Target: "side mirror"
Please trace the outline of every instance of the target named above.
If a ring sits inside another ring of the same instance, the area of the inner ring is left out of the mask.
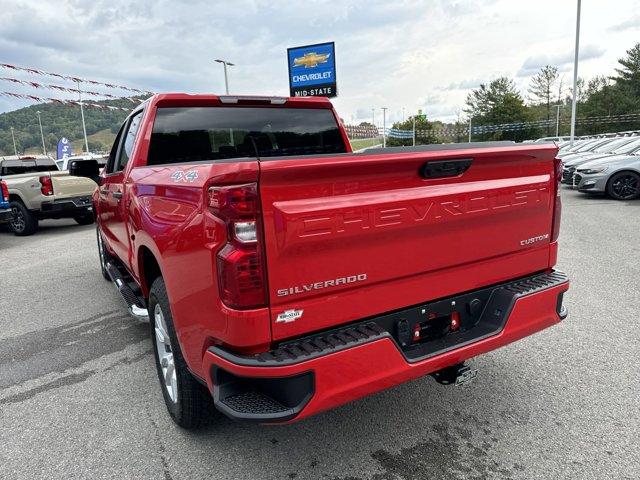
[[[100,169],[97,160],[75,160],[70,163],[69,168],[69,174],[72,176],[86,177],[91,179],[97,183],[99,183],[99,177]]]

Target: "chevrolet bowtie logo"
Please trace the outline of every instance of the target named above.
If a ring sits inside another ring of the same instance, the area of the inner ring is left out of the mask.
[[[315,68],[318,64],[322,63],[326,63],[331,54],[318,54],[314,52],[310,52],[305,54],[301,57],[294,58],[293,66],[296,67],[304,66],[306,68]]]

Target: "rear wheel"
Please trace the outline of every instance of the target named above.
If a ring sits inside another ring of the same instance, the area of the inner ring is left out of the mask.
[[[12,219],[10,223],[10,227],[14,234],[18,236],[26,236],[34,234],[38,229],[38,220],[33,213],[31,213],[21,201],[18,200],[10,202],[10,206],[12,214]]]
[[[625,171],[623,172],[618,172],[612,176],[607,185],[607,193],[613,198],[617,200],[629,200],[634,199],[640,196],[640,175],[637,173],[629,171]]]
[[[149,302],[150,325],[151,325],[157,372],[165,403],[171,417],[180,426],[187,429],[199,426],[207,416],[207,412],[213,408],[210,394],[206,388],[196,380],[189,371],[180,349],[177,339],[164,281],[160,276],[153,283],[150,293]]]

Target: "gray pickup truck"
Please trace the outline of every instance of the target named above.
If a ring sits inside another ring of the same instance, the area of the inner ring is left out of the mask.
[[[42,155],[37,156],[12,156],[0,157],[0,178],[6,183],[12,215],[9,224],[15,235],[24,236],[37,232],[39,220],[48,219],[72,218],[79,224],[84,225],[93,223],[94,219],[92,208],[91,196],[97,185],[93,180],[80,176],[73,176],[67,171],[60,171],[52,158]]]

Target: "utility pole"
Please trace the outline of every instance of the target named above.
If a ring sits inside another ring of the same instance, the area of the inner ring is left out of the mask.
[[[575,132],[576,110],[577,100],[577,86],[578,70],[579,48],[580,17],[581,15],[581,0],[577,0],[576,34],[575,44],[574,61],[573,83],[572,102],[571,124],[570,137],[570,146],[572,146],[574,142]]]
[[[46,155],[46,151],[45,142],[44,138],[42,125],[41,118],[41,112],[39,111],[36,112],[37,115],[40,129],[42,142],[43,154],[44,155]]]
[[[14,127],[10,127],[13,143],[14,148],[14,152],[16,156],[18,155],[16,143],[14,132]]]
[[[229,91],[228,76],[227,67],[230,66],[234,66],[234,64],[228,61],[220,59],[215,59],[214,61],[223,65],[224,72],[225,88],[226,94],[229,95]]]
[[[468,142],[471,143],[472,133],[472,119],[470,116],[469,120],[468,135]]]
[[[386,148],[386,113],[387,107],[382,107],[383,117],[383,148]]]
[[[556,119],[556,132],[555,134],[557,138],[559,135],[559,126],[560,112],[561,104],[559,104],[555,106],[557,110]]]
[[[82,124],[85,144],[85,150],[88,154],[89,152],[88,141],[87,137],[85,120],[83,108],[83,104],[81,96],[80,81],[78,80],[76,81],[78,88],[79,101],[80,107]]]

